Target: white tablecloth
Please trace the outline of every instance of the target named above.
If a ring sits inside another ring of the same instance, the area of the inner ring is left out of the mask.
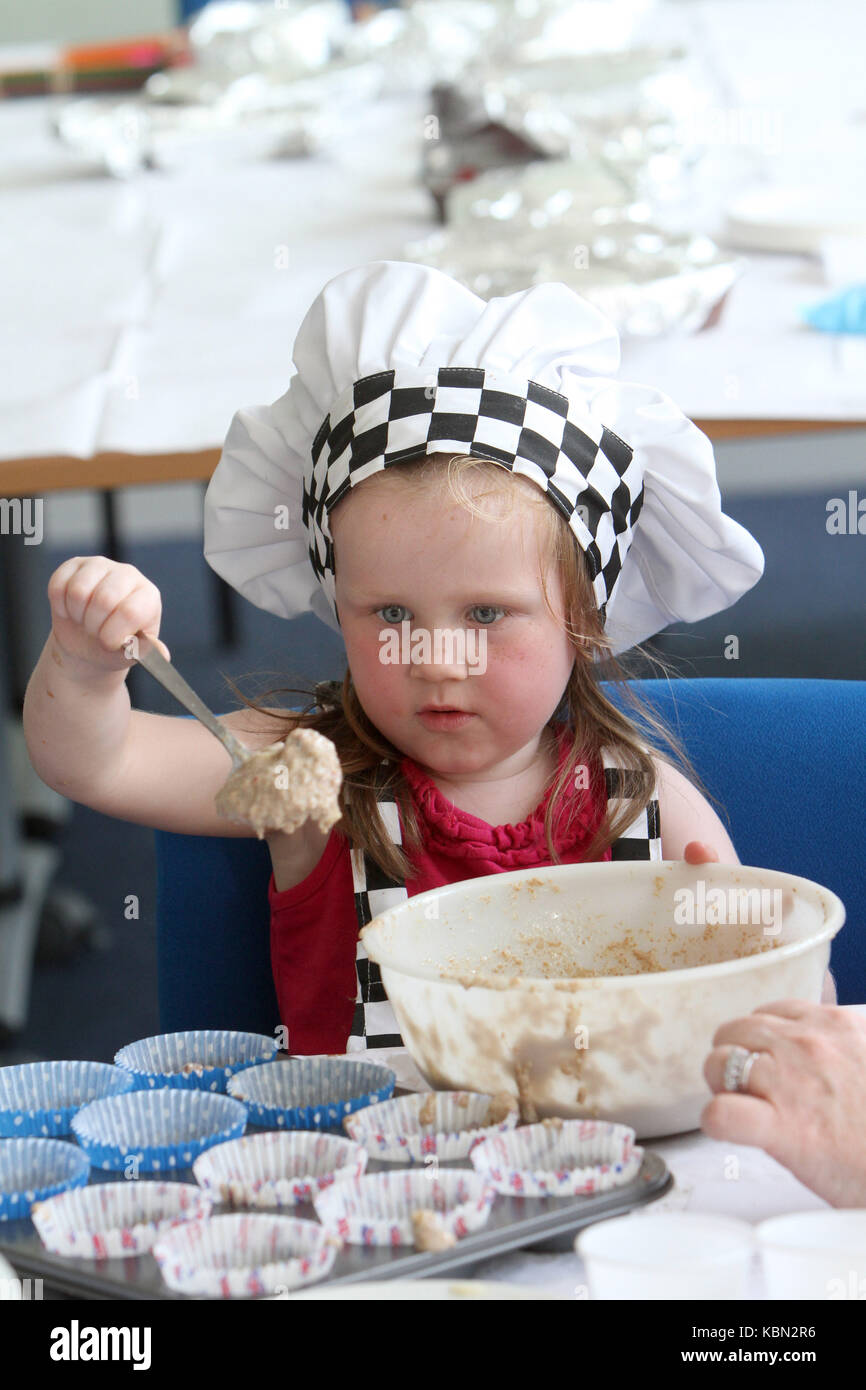
[[[107,449],[159,454],[219,446],[235,409],[278,397],[292,373],[290,347],[304,312],[326,280],[354,263],[400,256],[405,243],[434,229],[433,204],[419,180],[426,94],[376,100],[328,153],[309,159],[259,161],[209,170],[145,171],[121,183],[55,142],[47,122],[62,97],[0,101],[0,247],[6,272],[3,328],[0,332],[0,404],[4,417],[0,457],[64,454],[87,457]],[[717,157],[741,156],[760,180],[829,179],[844,188],[866,164],[861,55],[866,47],[866,8],[831,0],[816,31],[813,6],[805,0],[698,0],[665,7],[664,41],[680,33],[690,50],[700,50],[721,113],[778,116],[779,148],[770,152],[720,141]],[[866,341],[808,331],[799,323],[798,308],[826,292],[820,261],[814,257],[755,255],[730,296],[719,326],[689,337],[626,343],[621,375],[661,387],[692,417],[866,419]],[[694,208],[697,228],[714,234],[722,208]]]

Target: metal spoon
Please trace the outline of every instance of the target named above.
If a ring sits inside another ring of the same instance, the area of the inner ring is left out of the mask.
[[[235,770],[248,760],[251,754],[215,716],[179,673],[170,661],[165,658],[147,635],[139,631],[136,635],[139,653],[138,662],[220,741],[229,753]]]

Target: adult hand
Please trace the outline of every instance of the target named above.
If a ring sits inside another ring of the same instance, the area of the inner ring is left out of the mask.
[[[866,1019],[846,1009],[792,998],[766,1005],[717,1029],[704,1069],[706,1080],[716,1094],[703,1111],[701,1121],[704,1132],[715,1139],[761,1147],[831,1205],[839,1207],[866,1207]],[[759,1053],[749,1073],[747,1093],[723,1091],[724,1066],[733,1044]]]

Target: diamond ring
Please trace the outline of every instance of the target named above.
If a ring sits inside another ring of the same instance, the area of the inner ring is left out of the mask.
[[[725,1063],[723,1082],[723,1090],[730,1092],[746,1092],[750,1073],[755,1061],[760,1054],[740,1046],[732,1046]]]

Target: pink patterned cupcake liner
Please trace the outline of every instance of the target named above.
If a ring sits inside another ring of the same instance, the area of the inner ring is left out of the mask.
[[[197,1182],[212,1194],[214,1200],[234,1206],[273,1209],[289,1208],[312,1199],[315,1193],[339,1180],[361,1176],[366,1169],[368,1154],[362,1146],[348,1139],[322,1132],[291,1131],[262,1133],[227,1142],[206,1151],[193,1163],[193,1172]]]
[[[519,1117],[518,1101],[509,1096],[463,1091],[439,1091],[413,1094],[385,1101],[345,1118],[343,1127],[351,1137],[363,1145],[373,1157],[388,1162],[416,1164],[428,1162],[431,1155],[441,1162],[454,1162],[466,1158],[474,1144],[491,1135],[506,1132],[517,1125]]]
[[[475,1170],[491,1182],[497,1193],[529,1197],[589,1195],[602,1192],[632,1181],[642,1166],[643,1149],[634,1145],[635,1131],[627,1127],[607,1122],[580,1120],[549,1120],[517,1128],[507,1134],[492,1136],[471,1149],[470,1159]]]
[[[415,1170],[372,1174],[335,1184],[314,1197],[314,1205],[321,1224],[348,1243],[375,1246],[415,1245],[428,1250],[448,1248],[470,1232],[481,1228],[487,1221],[495,1195],[493,1187],[485,1177],[471,1171],[440,1169],[433,1171]]]
[[[188,1294],[217,1298],[249,1297],[281,1294],[328,1277],[341,1243],[315,1222],[277,1215],[256,1213],[222,1215],[178,1226],[155,1243],[153,1253],[165,1282],[174,1290]]]
[[[149,1250],[160,1235],[182,1221],[208,1217],[214,1199],[192,1183],[165,1183],[135,1180],[106,1183],[70,1190],[34,1204],[31,1213],[33,1223],[46,1249],[56,1254],[81,1258],[102,1259],[136,1255]]]

